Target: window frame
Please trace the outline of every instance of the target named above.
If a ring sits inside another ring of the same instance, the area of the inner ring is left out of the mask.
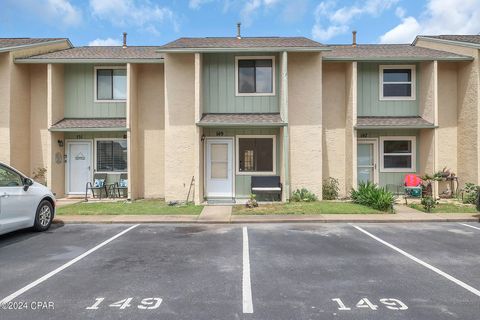
[[[380,139],[380,172],[391,173],[407,173],[416,172],[416,160],[417,156],[416,141],[416,136],[381,136]],[[387,156],[400,156],[411,155],[411,168],[384,168],[384,157]],[[412,149],[411,153],[384,153],[384,141],[411,141],[411,149]]]
[[[128,143],[127,139],[123,138],[95,138],[94,141],[93,145],[94,153],[94,173],[116,174],[128,174],[129,163],[128,162]],[[97,168],[97,141],[123,141],[127,142],[127,170],[125,171],[98,171]]]
[[[20,179],[21,185],[15,186],[0,186],[0,188],[23,188],[24,186],[26,177],[22,174],[14,169],[4,165],[0,164],[0,169],[3,169],[10,173],[15,175],[19,177]]]
[[[276,96],[276,63],[275,56],[235,56],[235,95],[240,97],[244,96]],[[250,93],[239,93],[239,60],[272,60],[272,93],[256,93],[258,92]]]
[[[379,101],[412,101],[416,100],[416,65],[379,65]],[[406,69],[410,70],[411,74],[411,82],[384,82],[384,70],[390,70],[393,69]],[[411,84],[411,96],[404,96],[384,97],[384,84]]]
[[[263,176],[276,175],[276,163],[277,159],[276,146],[276,135],[237,135],[235,138],[235,167],[236,175],[257,176]],[[239,150],[239,140],[244,138],[271,138],[273,143],[272,156],[273,165],[272,166],[272,171],[257,171],[255,172],[249,171],[250,172],[240,171],[239,158],[240,155]]]
[[[128,83],[128,71],[126,66],[94,66],[94,102],[101,103],[109,103],[122,102],[126,102],[128,97],[128,84],[126,85],[125,92],[127,98],[123,99],[113,99],[113,95],[111,99],[98,99],[97,91],[98,91],[97,77],[98,79],[97,71],[100,70],[115,70],[122,69],[126,71],[126,75],[125,75],[127,83]],[[113,89],[113,78],[112,80],[112,91]]]

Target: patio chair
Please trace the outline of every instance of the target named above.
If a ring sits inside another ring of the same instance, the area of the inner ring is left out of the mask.
[[[127,197],[128,193],[127,194],[128,186],[128,174],[126,173],[122,173],[121,175],[120,173],[120,177],[119,181],[111,185],[110,194],[114,197],[119,196],[117,197],[121,197],[123,193],[123,197]]]
[[[422,196],[422,179],[416,175],[414,174],[409,174],[405,176],[404,183],[404,189],[405,203],[407,206],[407,198],[410,197],[417,198],[421,198]]]
[[[85,201],[88,201],[88,191],[91,190],[93,198],[95,198],[95,191],[98,190],[99,192],[99,199],[102,199],[102,191],[106,192],[105,193],[105,196],[108,197],[107,185],[106,184],[107,174],[105,173],[95,173],[93,176],[93,183],[91,182],[87,182],[86,187],[85,197]]]

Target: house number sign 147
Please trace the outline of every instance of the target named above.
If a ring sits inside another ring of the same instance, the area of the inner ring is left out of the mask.
[[[408,309],[408,306],[400,300],[392,298],[382,298],[378,300],[382,306],[390,310],[403,311]],[[369,309],[375,311],[379,310],[379,305],[374,304],[367,298],[361,298],[357,303],[354,308]],[[351,311],[353,307],[348,306],[339,298],[333,298],[332,301],[336,303],[339,311]]]

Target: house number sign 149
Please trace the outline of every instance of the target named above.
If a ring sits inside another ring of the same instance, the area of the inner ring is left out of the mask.
[[[391,298],[383,298],[378,301],[386,308],[392,310],[403,311],[408,309],[408,306],[401,301],[397,299]],[[379,309],[379,306],[373,303],[367,298],[361,298],[357,303],[354,308],[362,308],[369,309],[375,311]],[[339,298],[333,298],[332,301],[336,303],[339,311],[351,311],[353,307],[348,306]]]

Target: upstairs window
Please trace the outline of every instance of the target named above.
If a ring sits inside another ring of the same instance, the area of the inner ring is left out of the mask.
[[[236,92],[237,96],[248,95],[275,95],[275,57],[264,57],[236,57]]]
[[[96,140],[96,171],[101,172],[127,172],[127,140],[123,139],[116,140]]]
[[[95,69],[96,91],[96,101],[126,101],[126,68],[109,68],[97,67]]]
[[[393,136],[389,137],[380,137],[381,149],[381,172],[416,172],[416,137],[412,136],[404,137]]]
[[[415,100],[415,65],[399,65],[395,66],[391,65],[380,66],[380,100]]]
[[[268,174],[275,174],[276,148],[275,142],[277,138],[274,136],[237,136],[237,174],[251,174],[255,175]]]

